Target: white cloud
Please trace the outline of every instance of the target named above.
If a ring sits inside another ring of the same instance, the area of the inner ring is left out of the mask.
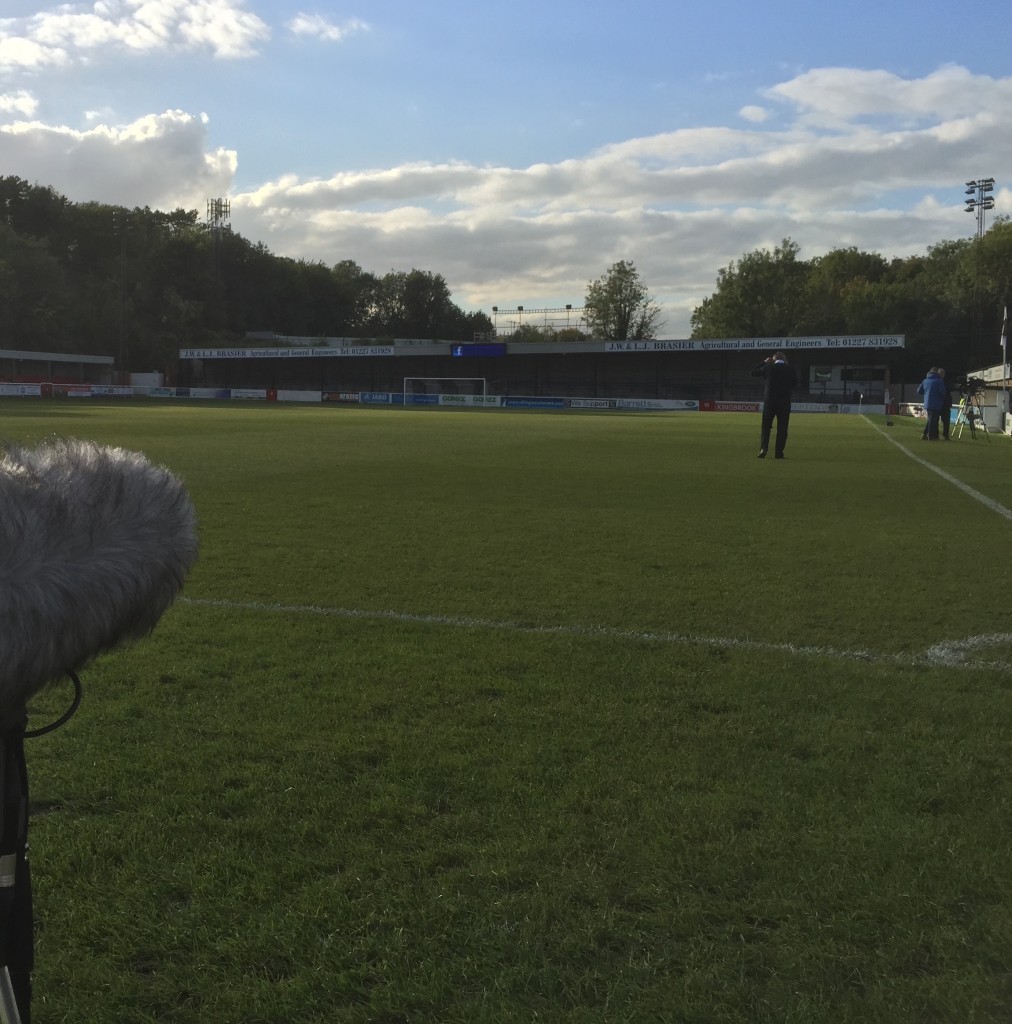
[[[84,111],[84,121],[91,123],[100,122],[104,120],[110,120],[114,118],[114,111],[110,108],[106,107],[101,109]]]
[[[212,145],[208,119],[174,110],[119,127],[97,124],[85,133],[32,120],[28,94],[9,93],[6,108],[27,120],[0,128],[0,163],[27,179],[49,183],[72,199],[203,210],[207,197],[230,196],[233,229],[280,254],[332,263],[347,257],[376,272],[415,266],[443,274],[461,305],[579,303],[590,281],[618,259],[632,259],[667,311],[671,336],[687,334],[689,312],[714,288],[717,271],[746,251],[775,245],[788,235],[800,244],[804,259],[849,244],[888,255],[910,255],[940,240],[973,233],[961,206],[964,179],[1012,165],[1012,78],[988,79],[951,67],[920,79],[845,69],[809,70],[766,91],[779,108],[775,128],[766,127],[756,106],[743,127],[706,126],[624,140],[572,159],[514,167],[455,161],[413,163],[306,179],[293,171],[248,189],[235,188],[236,152]],[[1012,194],[997,192],[995,213],[1012,213]]]
[[[1012,79],[991,80],[948,67],[923,79],[836,69],[806,72],[768,91],[792,125],[772,130],[763,128],[764,107],[742,108],[749,128],[701,127],[622,141],[576,159],[519,167],[419,163],[307,181],[291,175],[233,198],[233,224],[278,251],[331,261],[350,255],[370,269],[412,265],[436,268],[450,281],[459,301],[486,305],[514,301],[579,301],[589,281],[617,259],[632,258],[669,313],[669,331],[687,334],[690,309],[713,290],[717,270],[748,250],[776,245],[787,235],[798,241],[806,258],[849,244],[888,255],[908,255],[946,238],[967,235],[960,202],[962,180],[977,168],[1012,164],[1012,139],[1001,127],[1012,119]],[[952,205],[937,201],[931,192],[952,189]],[[1011,202],[1007,194],[995,207],[1001,213]]]
[[[202,209],[207,197],[228,194],[236,169],[236,153],[208,147],[206,119],[177,111],[168,111],[159,115],[150,115],[120,128],[98,125],[86,131],[25,121],[0,126],[0,165],[16,169],[21,178],[47,183],[77,202],[92,200],[111,204],[171,209],[180,206]]]
[[[314,37],[329,42],[339,42],[352,35],[369,31],[369,25],[357,18],[352,18],[339,25],[335,25],[319,15],[299,13],[286,26],[293,34]]]
[[[15,93],[0,94],[0,112],[19,114],[30,118],[36,112],[38,105],[36,98],[25,90],[19,90]]]
[[[994,79],[987,76],[973,75],[966,68],[950,65],[919,79],[904,79],[887,71],[844,68],[820,68],[803,73],[766,91],[767,98],[786,101],[796,108],[804,120],[832,127],[877,117],[890,117],[922,120],[962,118],[996,105],[1008,111],[1012,103],[1012,78]]]
[[[20,36],[6,34],[0,31],[0,70],[9,72],[19,69],[31,69],[51,65],[59,65],[67,62],[68,58],[66,51],[58,47],[44,46],[31,39]]]
[[[241,5],[227,0],[208,0],[197,3],[185,3],[186,13],[179,23],[179,34],[191,45],[209,48],[218,57],[232,58],[249,56],[256,51],[256,45],[267,38],[270,33],[265,23],[256,15],[244,10]]]
[[[739,116],[750,122],[757,123],[765,122],[769,116],[769,112],[766,108],[756,105],[746,105],[739,110]]]
[[[237,58],[250,56],[270,35],[267,25],[255,14],[246,9],[244,0],[104,0],[88,8],[80,4],[70,4],[26,18],[0,21],[0,69],[33,68],[64,64],[110,48],[141,52],[167,49],[208,50],[217,58]]]

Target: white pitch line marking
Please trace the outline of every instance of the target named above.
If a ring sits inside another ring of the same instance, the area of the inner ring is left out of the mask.
[[[1012,645],[1012,633],[998,633],[970,637],[960,641],[943,642],[930,646],[925,655],[935,664],[950,666],[962,666],[968,663],[969,657],[978,649],[1003,645]]]
[[[220,608],[227,610],[351,619],[369,619],[417,624],[504,631],[530,635],[560,635],[694,646],[707,646],[732,650],[742,650],[879,664],[942,666],[952,668],[987,668],[997,671],[1012,672],[1012,665],[999,661],[977,661],[972,656],[977,649],[1012,642],[1012,634],[992,634],[932,645],[921,655],[882,654],[869,651],[762,641],[750,639],[685,634],[663,631],[635,630],[577,625],[529,625],[517,622],[439,615],[414,614],[389,610],[367,610],[264,602],[182,597],[181,603],[196,607]]]
[[[897,440],[881,427],[873,421],[865,414],[864,419],[876,430],[905,454],[919,464],[937,474],[972,498],[1012,522],[1012,510],[1011,510],[966,484],[939,467],[915,454],[911,449]]]

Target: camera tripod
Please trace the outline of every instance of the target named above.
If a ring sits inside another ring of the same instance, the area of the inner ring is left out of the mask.
[[[961,398],[953,428],[958,428],[957,437],[961,437],[964,424],[968,426],[972,440],[976,438],[976,424],[978,420],[985,435],[989,439],[989,434],[984,420],[980,394],[964,394]]]

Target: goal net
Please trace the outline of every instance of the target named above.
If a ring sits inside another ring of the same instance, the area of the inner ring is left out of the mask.
[[[403,399],[405,407],[412,404],[440,404],[441,396],[485,396],[487,392],[487,380],[482,377],[406,377],[403,381]]]

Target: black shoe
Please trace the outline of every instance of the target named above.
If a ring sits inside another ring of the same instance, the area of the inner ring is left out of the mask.
[[[782,453],[776,453],[775,456],[776,459],[784,459],[785,457],[786,456]]]
[[[767,454],[767,449],[761,448],[758,454],[758,459],[764,459]]]

